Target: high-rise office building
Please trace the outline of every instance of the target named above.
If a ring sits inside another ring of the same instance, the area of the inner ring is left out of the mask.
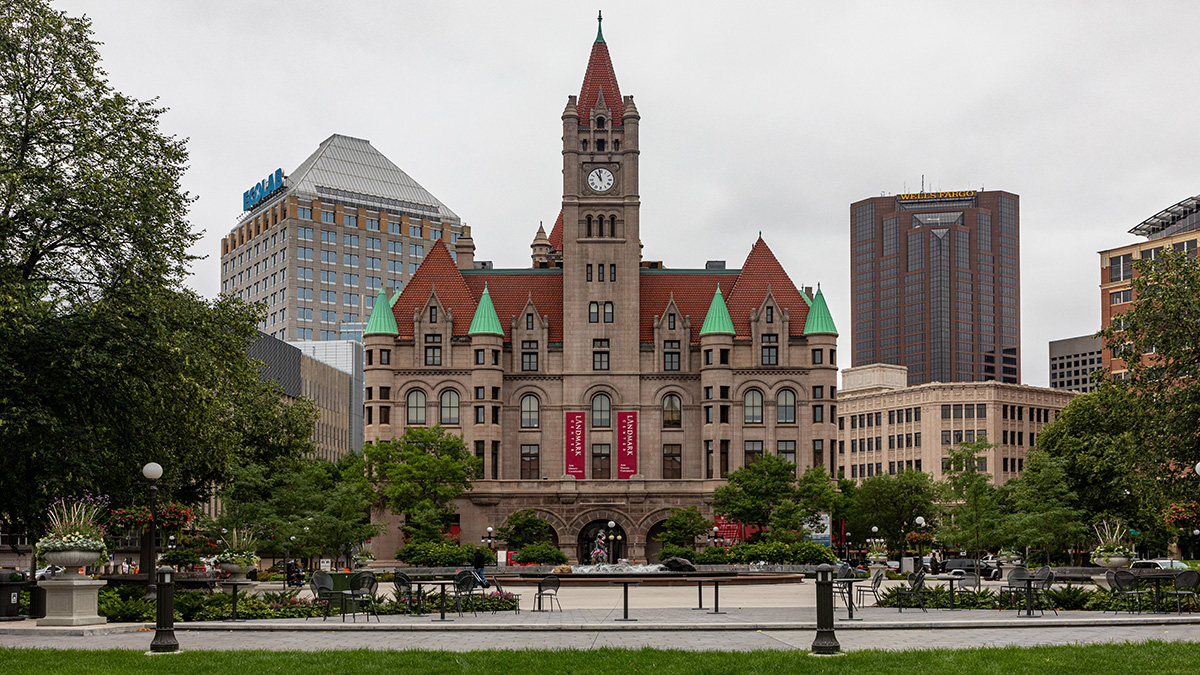
[[[909,385],[938,382],[996,381],[1015,384],[1021,382],[1020,317],[1019,196],[1003,191],[963,191],[955,192],[925,192],[868,198],[851,205],[850,256],[853,297],[851,332],[853,366],[880,363],[907,366]]]
[[[1092,380],[1092,372],[1103,367],[1101,354],[1102,346],[1100,338],[1090,335],[1053,341],[1049,343],[1049,380],[1051,388],[1060,389],[1082,393],[1088,393],[1095,390],[1097,383]]]
[[[333,134],[290,175],[278,169],[242,195],[244,211],[233,231],[221,241],[221,292],[268,305],[268,313],[259,329],[284,340],[319,340],[357,339],[381,288],[388,289],[391,298],[401,289],[436,240],[454,242],[465,232],[459,217],[365,140]]]

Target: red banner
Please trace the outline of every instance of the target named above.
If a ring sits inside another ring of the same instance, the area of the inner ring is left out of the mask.
[[[585,412],[566,412],[565,417],[565,474],[580,480],[585,479]]]
[[[637,412],[617,412],[617,421],[618,479],[628,479],[638,472],[637,443]]]

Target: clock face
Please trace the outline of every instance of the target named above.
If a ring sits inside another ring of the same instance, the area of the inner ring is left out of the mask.
[[[597,192],[605,192],[612,188],[614,181],[614,176],[612,172],[604,168],[598,168],[590,172],[587,178],[587,182],[590,188]]]

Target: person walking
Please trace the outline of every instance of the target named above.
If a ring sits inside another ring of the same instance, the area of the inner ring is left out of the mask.
[[[485,568],[488,561],[487,557],[483,554],[481,549],[477,549],[474,555],[472,566],[472,574],[475,580],[475,587],[489,588],[489,583],[483,573],[483,569]]]

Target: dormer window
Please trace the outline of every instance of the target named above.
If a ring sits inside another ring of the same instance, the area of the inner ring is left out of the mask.
[[[773,323],[773,307],[769,305],[766,309],[766,323]]]
[[[438,312],[436,306],[431,306],[429,309],[429,323],[437,323],[438,317]]]
[[[604,117],[596,117],[596,129],[605,129],[606,121]]]

